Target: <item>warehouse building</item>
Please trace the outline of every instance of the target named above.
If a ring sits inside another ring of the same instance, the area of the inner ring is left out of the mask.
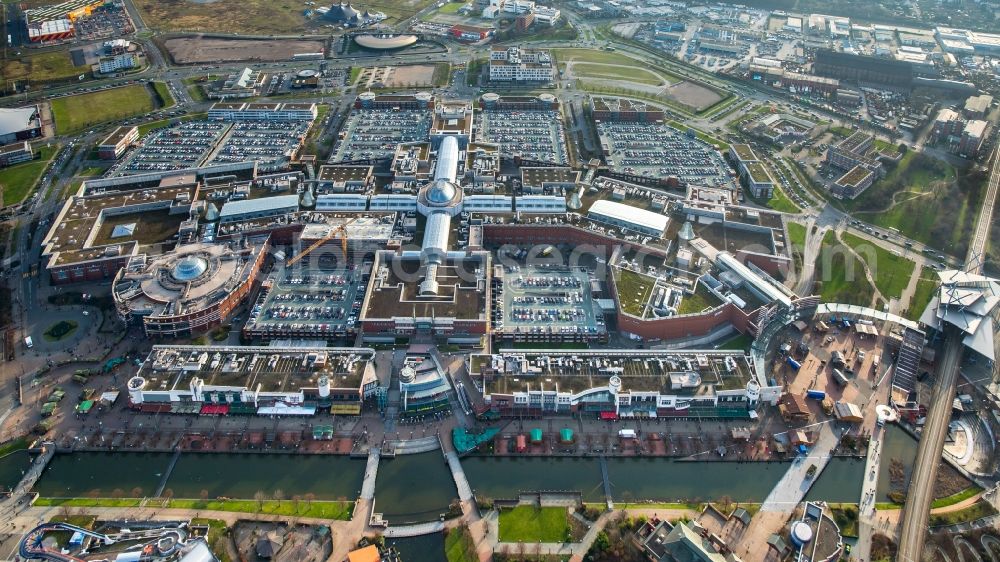
[[[816,52],[813,68],[814,74],[827,77],[858,82],[867,82],[893,86],[908,87],[912,85],[914,75],[912,65],[907,62],[884,58],[857,55],[825,49],[821,49]]]
[[[662,121],[665,117],[662,109],[640,101],[621,98],[594,96],[590,96],[590,100],[593,120],[600,122],[633,121],[646,122]]]

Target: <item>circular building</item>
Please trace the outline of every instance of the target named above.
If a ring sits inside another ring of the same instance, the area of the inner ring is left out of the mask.
[[[390,50],[399,49],[410,46],[416,43],[418,39],[416,35],[395,35],[385,34],[379,35],[371,34],[355,35],[354,40],[356,44],[367,49],[378,50]]]
[[[245,243],[211,244],[199,243],[180,246],[168,253],[151,257],[141,254],[133,257],[114,279],[112,293],[120,316],[126,321],[141,322],[148,335],[187,337],[203,332],[222,323],[249,292],[264,260],[268,244],[266,238]]]

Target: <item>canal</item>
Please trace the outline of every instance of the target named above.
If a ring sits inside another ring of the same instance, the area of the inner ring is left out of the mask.
[[[360,491],[366,461],[328,455],[183,453],[166,485],[177,498],[217,497],[252,498],[258,490],[270,495],[280,488],[285,496],[313,494],[318,500],[355,499]],[[712,500],[727,496],[734,501],[761,502],[787,469],[787,463],[690,462],[661,458],[615,458],[607,460],[609,480],[614,501],[626,502],[644,499],[667,502]],[[153,494],[173,456],[166,453],[88,453],[56,454],[35,488],[44,497],[125,496]],[[580,491],[586,501],[604,501],[600,461],[595,458],[532,457],[469,457],[462,462],[468,481],[478,495],[491,498],[511,498],[521,491],[546,490]],[[375,509],[393,524],[435,520],[457,496],[455,484],[440,451],[382,459],[376,482]],[[864,471],[864,460],[836,457],[821,474],[807,498],[835,502],[858,502]],[[884,501],[890,488],[890,467],[892,458],[902,464],[905,476],[899,486],[907,482],[916,450],[916,441],[897,426],[888,427],[883,441],[878,490],[879,501]],[[0,484],[15,482],[31,461],[26,451],[0,458]]]
[[[5,491],[10,490],[17,485],[23,476],[29,469],[33,459],[31,454],[26,450],[16,450],[0,458],[0,490]]]

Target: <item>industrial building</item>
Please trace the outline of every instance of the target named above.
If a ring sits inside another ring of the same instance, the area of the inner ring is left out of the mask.
[[[127,384],[129,406],[142,412],[217,415],[254,414],[265,416],[312,416],[322,409],[337,414],[358,414],[365,399],[374,395],[378,386],[374,363],[374,350],[366,348],[329,348],[322,346],[284,346],[280,347],[155,345],[138,372]]]
[[[78,19],[90,16],[94,10],[104,5],[104,0],[69,0],[62,3],[25,10],[24,14],[29,40],[33,42],[43,42],[56,41],[71,38],[75,33],[74,24]]]
[[[812,71],[816,75],[857,82],[864,82],[909,88],[913,84],[914,74],[912,65],[908,62],[891,59],[858,55],[824,49],[820,49],[816,53]]]

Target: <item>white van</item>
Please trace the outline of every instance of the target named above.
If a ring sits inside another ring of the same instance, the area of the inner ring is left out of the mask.
[[[26,347],[30,349],[31,348],[33,348],[33,342],[32,338],[29,336],[24,338],[24,342]]]

